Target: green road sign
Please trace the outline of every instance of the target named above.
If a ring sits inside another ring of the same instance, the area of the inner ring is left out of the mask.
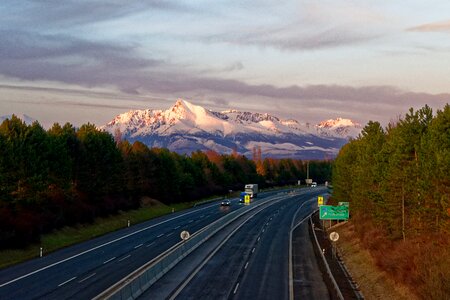
[[[349,217],[349,210],[348,206],[337,206],[323,205],[321,206],[320,207],[320,219],[325,220],[347,220]]]
[[[338,205],[341,206],[345,206],[349,207],[349,202],[339,202]]]

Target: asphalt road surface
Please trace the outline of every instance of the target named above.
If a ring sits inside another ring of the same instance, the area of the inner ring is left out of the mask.
[[[230,212],[242,208],[237,199],[232,199],[231,207],[220,207],[220,202],[204,205],[196,208],[162,217],[103,236],[0,271],[0,299],[91,299],[132,272],[159,255],[180,241],[179,233],[184,230],[194,233]],[[243,225],[197,275],[189,286],[194,290],[185,289],[178,297],[196,299],[217,297],[221,298],[252,299],[288,299],[288,244],[291,221],[299,205],[321,191],[312,189],[310,192],[281,201],[261,211]],[[312,207],[299,212],[298,217],[308,214],[312,211]],[[262,200],[276,193],[259,194]]]
[[[196,208],[162,217],[103,236],[53,253],[0,271],[0,299],[85,299],[94,297],[110,286],[180,241],[180,231],[185,230],[194,233],[214,221],[220,218],[229,212],[240,208],[237,199],[233,199],[231,207],[221,208],[218,202],[201,206]]]
[[[192,273],[188,283],[174,282],[174,274],[186,273],[186,268],[193,268],[186,263],[179,264],[165,276],[170,278],[162,279],[157,288],[152,288],[142,295],[141,299],[161,299],[165,298],[186,299],[289,299],[289,233],[292,226],[312,213],[317,207],[317,195],[325,191],[321,189],[311,189],[310,191],[297,195],[286,194],[284,199],[266,207],[248,218],[242,218],[239,230],[220,238],[227,241],[217,248],[213,256],[206,258],[205,251],[196,251],[190,255],[205,255],[196,259],[203,262],[203,266]],[[316,259],[309,236],[301,233],[296,240],[296,247],[300,247],[303,254],[308,256],[303,263],[308,272],[305,278],[294,278],[294,286],[299,285],[302,281],[306,282],[310,278],[314,278],[314,284],[302,285],[302,295],[310,295],[309,299],[329,299],[325,284],[321,279],[321,274],[315,263]],[[175,287],[183,286],[180,292],[166,292]],[[326,296],[317,298],[314,296]],[[194,257],[189,258],[193,261]]]

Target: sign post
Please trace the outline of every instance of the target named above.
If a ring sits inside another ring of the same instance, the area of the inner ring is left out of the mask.
[[[329,236],[329,237],[332,242],[332,255],[333,259],[336,259],[336,248],[335,243],[339,238],[339,234],[336,232],[331,232]]]
[[[320,206],[324,204],[324,200],[323,196],[318,196],[318,206]]]

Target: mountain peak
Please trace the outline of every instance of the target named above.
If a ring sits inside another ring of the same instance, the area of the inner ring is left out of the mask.
[[[131,142],[138,140],[152,147],[165,147],[173,151],[187,154],[197,150],[212,150],[222,153],[230,153],[236,150],[240,153],[251,156],[254,147],[261,147],[265,156],[280,157],[323,157],[323,155],[335,155],[340,147],[345,143],[348,137],[355,136],[360,132],[353,121],[341,118],[324,121],[317,125],[310,125],[301,123],[296,120],[283,120],[268,113],[261,113],[230,110],[219,112],[212,111],[180,98],[168,110],[140,110],[132,111],[120,115],[103,127],[107,131],[113,133],[118,129],[123,133],[123,137]]]
[[[352,119],[348,119],[337,117],[339,118],[334,119],[330,119],[320,122],[317,126],[320,128],[327,128],[346,127],[360,127],[360,124],[351,120]]]

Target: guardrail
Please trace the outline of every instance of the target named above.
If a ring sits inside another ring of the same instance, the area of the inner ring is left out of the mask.
[[[126,277],[93,299],[102,299],[125,300],[134,299],[138,297],[154,283],[158,280],[179,262],[221,229],[238,218],[252,210],[268,202],[267,200],[256,205],[252,205],[230,213],[192,235],[187,241],[182,241],[176,244],[160,255]]]
[[[329,277],[336,292],[337,296],[340,300],[344,300],[344,298],[336,281],[330,269],[326,259],[323,253],[317,238],[314,228],[313,229],[312,231],[320,254],[323,260],[327,273],[328,277]],[[312,220],[310,216],[310,224],[312,227]]]

